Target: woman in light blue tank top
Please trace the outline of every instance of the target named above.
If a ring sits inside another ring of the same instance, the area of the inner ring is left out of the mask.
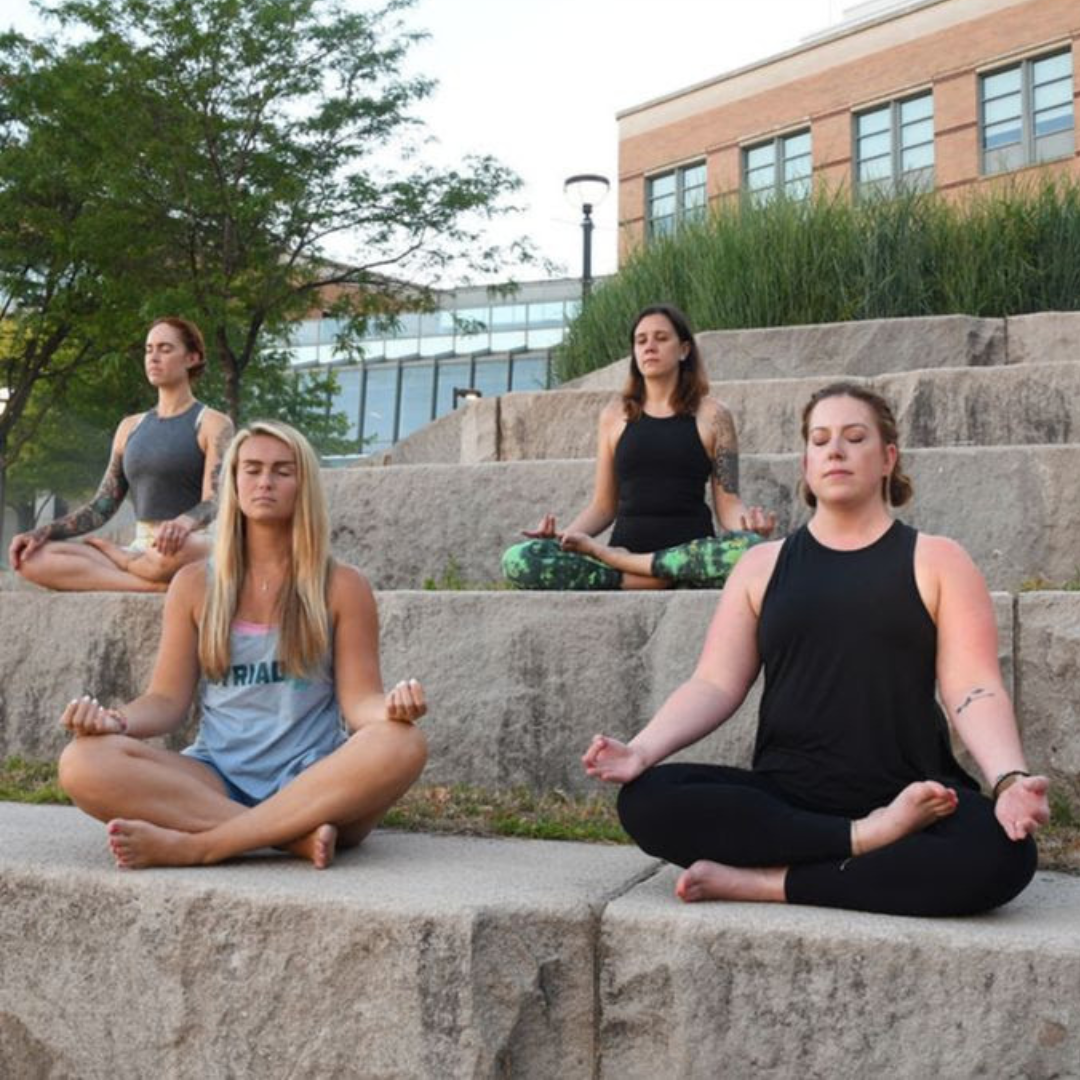
[[[107,709],[88,696],[69,703],[61,722],[75,735],[60,759],[60,782],[78,807],[107,824],[109,843],[118,867],[212,864],[258,848],[280,847],[325,869],[339,847],[357,845],[419,776],[426,759],[426,741],[413,722],[427,711],[420,682],[405,678],[385,694],[379,672],[377,611],[370,585],[354,567],[335,563],[328,553],[329,522],[315,454],[302,435],[282,423],[260,422],[243,429],[230,444],[222,468],[221,507],[212,561],[185,566],[175,577],[166,599],[161,643],[148,691],[125,706]],[[197,694],[202,714],[196,742],[180,754],[149,745],[145,740],[168,733],[183,723]]]
[[[115,433],[109,465],[92,501],[57,520],[14,537],[9,548],[10,566],[28,580],[53,590],[162,592],[180,567],[207,556],[211,544],[206,530],[216,510],[215,485],[222,454],[233,433],[230,418],[198,402],[192,387],[205,368],[205,345],[198,327],[187,320],[171,316],[158,319],[149,328],[144,351],[147,379],[157,392],[157,404],[149,411],[123,418]],[[137,517],[136,536],[126,547],[100,536],[77,539],[102,527],[114,516],[129,491]]]

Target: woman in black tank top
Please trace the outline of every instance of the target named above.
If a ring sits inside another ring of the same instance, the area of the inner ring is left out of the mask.
[[[675,888],[682,900],[730,899],[786,901],[910,915],[959,915],[987,910],[1010,900],[1026,886],[1037,866],[1033,832],[1048,820],[1047,779],[1029,775],[997,660],[996,625],[986,585],[965,551],[946,538],[923,535],[891,518],[888,506],[906,503],[912,487],[900,467],[895,421],[885,401],[862,387],[839,382],[815,394],[803,413],[804,491],[813,520],[784,541],[759,546],[740,563],[726,587],[693,677],[674,692],[650,723],[628,745],[598,734],[583,757],[588,774],[623,785],[618,805],[623,825],[645,851],[686,867]],[[762,667],[765,679],[752,769],[659,762],[713,730],[738,708]],[[989,798],[955,760],[935,690],[987,783]]]
[[[536,529],[524,532],[529,539],[510,548],[503,556],[504,574],[513,585],[533,589],[593,589],[691,587],[721,587],[735,562],[747,548],[772,531],[775,517],[743,505],[738,488],[738,447],[731,413],[708,393],[708,383],[697,345],[685,317],[674,307],[659,305],[642,310],[632,327],[630,377],[621,400],[606,407],[600,418],[595,486],[592,502],[560,533],[553,514],[545,515]],[[714,536],[712,515],[703,498],[709,480],[723,537]],[[615,522],[608,545],[594,539]]]
[[[185,318],[163,317],[151,324],[145,344],[146,376],[157,393],[157,405],[147,412],[123,418],[115,433],[108,467],[92,502],[40,528],[14,536],[8,553],[11,567],[34,584],[62,591],[163,591],[179,568],[208,554],[211,543],[205,530],[214,516],[216,475],[223,451],[233,433],[230,418],[197,402],[192,386],[205,367],[205,346],[199,329]],[[135,541],[124,547],[103,537],[75,539],[100,528],[113,517],[130,490],[138,520]]]

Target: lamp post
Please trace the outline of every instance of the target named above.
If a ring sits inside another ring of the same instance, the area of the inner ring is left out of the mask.
[[[573,205],[580,207],[582,212],[583,252],[582,285],[582,307],[588,301],[592,284],[591,257],[593,223],[592,210],[602,202],[610,187],[609,181],[604,175],[583,173],[568,177],[564,182],[564,193]]]

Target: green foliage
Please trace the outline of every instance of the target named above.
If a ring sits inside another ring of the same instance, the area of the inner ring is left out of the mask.
[[[410,0],[388,0],[384,6],[356,12],[333,0],[167,0],[61,0],[44,10],[59,32],[37,40],[0,33],[0,384],[11,396],[0,422],[0,502],[5,467],[31,442],[43,444],[23,464],[19,490],[59,472],[85,419],[108,394],[106,370],[138,362],[147,323],[160,314],[181,314],[198,321],[207,339],[211,372],[204,395],[234,416],[274,415],[297,424],[325,453],[348,449],[345,421],[328,413],[333,378],[292,374],[281,350],[294,320],[324,309],[341,318],[344,338],[361,334],[366,321],[430,302],[429,281],[446,265],[491,270],[503,254],[477,243],[484,219],[510,209],[502,199],[519,184],[513,174],[486,155],[445,170],[423,164],[423,134],[412,111],[433,90],[430,80],[400,74],[409,49],[419,37],[401,22]],[[73,420],[68,431],[46,417],[59,407]],[[110,434],[124,409],[118,399],[104,427]],[[102,469],[96,441],[85,456]]]
[[[49,762],[32,762],[16,756],[0,761],[0,801],[7,801],[36,804],[71,804],[69,800],[58,785],[56,764]]]
[[[426,591],[498,591],[510,589],[510,584],[504,581],[488,582],[470,582],[464,576],[460,565],[453,556],[449,556],[443,570],[440,575],[425,578],[421,588]]]
[[[931,194],[913,192],[853,201],[845,191],[820,191],[805,201],[779,199],[766,204],[735,200],[722,204],[705,220],[635,250],[614,278],[598,288],[572,327],[556,361],[560,380],[570,379],[627,355],[630,324],[637,311],[651,303],[671,302],[683,309],[697,329],[729,329],[957,313],[995,317],[1045,310],[1080,309],[1080,184],[1068,178],[1002,187],[958,201]]]

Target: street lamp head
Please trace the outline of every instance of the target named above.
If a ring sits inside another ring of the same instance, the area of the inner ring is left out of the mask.
[[[584,173],[570,176],[564,182],[564,194],[570,202],[588,216],[593,208],[603,201],[610,188],[610,182],[604,175]]]

